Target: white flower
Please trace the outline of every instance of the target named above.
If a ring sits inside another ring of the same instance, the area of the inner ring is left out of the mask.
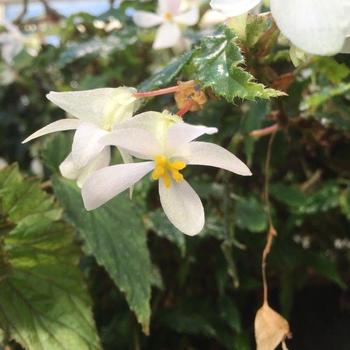
[[[110,147],[99,143],[100,139],[114,130],[118,125],[132,117],[137,105],[137,98],[134,96],[136,89],[125,87],[118,88],[106,88],[83,91],[71,92],[50,92],[47,96],[48,99],[57,105],[75,118],[71,118],[61,119],[52,123],[37,131],[22,142],[24,143],[30,141],[38,137],[51,133],[68,130],[76,130],[74,138],[71,152],[61,165],[60,170],[63,176],[70,179],[76,179],[80,187],[88,175],[92,172],[96,170],[109,165],[110,161]],[[121,154],[125,162],[131,161],[131,157],[125,152],[121,150]]]
[[[195,6],[184,12],[181,11],[181,0],[159,0],[157,13],[155,13],[144,11],[135,11],[133,18],[134,22],[139,26],[145,28],[149,28],[160,25],[158,30],[156,36],[153,46],[154,49],[162,49],[176,46],[181,41],[181,25],[191,26],[196,24],[199,19],[199,9]]]
[[[346,37],[349,33],[350,23],[350,0],[270,0],[271,13],[275,20],[277,25],[283,34],[298,48],[308,53],[322,55],[332,55],[341,51],[343,47]],[[211,0],[211,5],[213,9],[222,11],[233,16],[237,16],[247,12],[261,2],[261,0]]]
[[[132,186],[150,172],[153,180],[159,180],[159,192],[161,204],[166,215],[173,225],[187,235],[196,235],[201,231],[204,225],[204,210],[200,198],[184,178],[181,172],[189,165],[206,165],[221,168],[245,176],[252,175],[247,166],[231,153],[220,146],[210,143],[192,141],[204,134],[212,134],[217,132],[217,128],[210,128],[203,126],[196,126],[185,123],[172,116],[155,112],[148,112],[134,117],[126,123],[130,128],[119,129],[107,136],[103,137],[101,141],[108,145],[114,145],[123,149],[135,157],[146,160],[142,162],[116,165],[101,169],[90,175],[82,187],[82,194],[86,210],[96,209],[120,193]],[[153,123],[154,118],[163,119],[163,123]]]
[[[7,21],[2,21],[1,24],[5,27],[7,31],[0,34],[0,40],[1,50],[2,56],[6,63],[10,64],[15,56],[23,49],[24,45],[24,35],[20,31],[17,26]]]

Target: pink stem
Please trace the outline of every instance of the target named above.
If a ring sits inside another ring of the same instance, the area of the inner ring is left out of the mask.
[[[183,117],[191,108],[193,104],[193,101],[191,100],[189,100],[177,113],[178,116]]]
[[[252,131],[249,135],[252,137],[261,137],[273,134],[273,133],[278,131],[280,127],[279,126],[278,124],[274,124],[274,125],[261,129]]]

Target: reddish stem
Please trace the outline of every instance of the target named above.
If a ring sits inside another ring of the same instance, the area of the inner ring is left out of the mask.
[[[140,92],[135,93],[134,96],[138,98],[152,97],[157,96],[174,93],[178,92],[181,88],[180,84],[176,86],[174,86],[162,89],[152,91]],[[187,82],[186,83],[186,84],[190,83],[194,83],[194,81],[192,80]]]
[[[189,100],[177,113],[178,116],[182,117],[190,110],[193,105],[193,100]]]
[[[278,131],[280,127],[279,126],[278,124],[274,124],[274,125],[261,129],[252,131],[249,135],[252,137],[261,137],[273,134],[273,133]]]

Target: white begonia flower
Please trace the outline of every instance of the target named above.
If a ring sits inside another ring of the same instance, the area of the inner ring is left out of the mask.
[[[104,88],[91,90],[71,92],[50,92],[47,96],[47,98],[75,118],[60,119],[42,128],[31,135],[22,142],[25,143],[41,136],[59,131],[76,130],[73,141],[72,151],[60,166],[61,173],[64,177],[76,180],[80,187],[91,172],[109,165],[110,161],[110,147],[100,143],[100,139],[111,132],[125,121],[131,118],[138,105],[137,99],[134,95],[137,89],[125,87],[117,88]],[[125,162],[130,162],[131,158],[127,153],[120,150],[121,156]]]
[[[133,18],[134,22],[139,26],[143,28],[149,28],[160,25],[158,30],[156,36],[153,46],[154,49],[162,49],[174,47],[181,41],[181,25],[190,26],[195,25],[199,19],[199,9],[195,6],[183,13],[180,8],[181,4],[181,0],[159,0],[157,13],[148,12],[146,11],[135,11]]]
[[[350,0],[270,0],[271,13],[277,25],[283,34],[298,48],[308,53],[322,55],[332,55],[341,51],[345,42],[346,37],[349,33],[350,15]],[[211,0],[212,9],[224,11],[232,16],[237,16],[247,12],[261,2],[261,0]]]
[[[163,209],[170,222],[178,229],[184,233],[192,236],[198,234],[204,227],[205,218],[203,206],[199,197],[185,179],[181,172],[189,165],[206,165],[221,168],[245,176],[252,174],[246,165],[230,152],[220,146],[210,143],[193,141],[203,134],[212,134],[217,132],[216,128],[192,125],[182,122],[178,117],[155,112],[148,112],[135,117],[125,124],[138,127],[121,129],[102,138],[101,142],[122,148],[130,154],[145,161],[136,163],[122,164],[106,167],[95,172],[86,180],[82,188],[82,193],[84,204],[87,210],[94,210],[136,183],[149,173],[152,173],[151,178],[158,181],[160,200]],[[157,118],[163,121],[157,124],[148,121]]]
[[[24,36],[18,28],[18,27],[10,22],[6,21],[2,21],[1,24],[6,28],[7,32],[0,33],[0,38],[1,52],[2,56],[6,63],[10,64],[15,56],[20,53],[24,46],[24,40],[25,42]]]

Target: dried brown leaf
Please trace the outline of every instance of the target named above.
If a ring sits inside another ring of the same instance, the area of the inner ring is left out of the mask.
[[[207,98],[204,92],[200,88],[194,81],[190,81],[186,82],[178,82],[179,90],[175,94],[175,99],[177,106],[180,110],[186,106],[190,100],[191,101],[191,105],[189,110],[193,112],[197,111],[203,108],[204,104],[207,102]]]
[[[278,345],[282,343],[283,350],[288,350],[284,341],[286,338],[290,337],[290,330],[288,322],[279,314],[275,311],[266,303],[257,311],[255,321],[255,335],[257,346],[257,350],[272,350],[276,349]]]

